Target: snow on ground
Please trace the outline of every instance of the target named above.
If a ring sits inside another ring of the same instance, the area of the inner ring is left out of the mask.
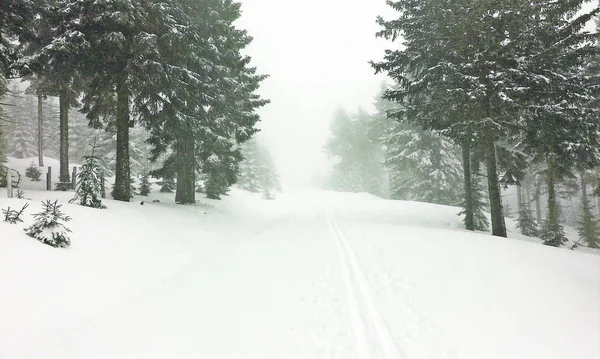
[[[158,204],[139,197],[129,204],[106,200],[107,210],[89,209],[67,203],[72,193],[26,191],[26,196],[32,198],[25,225],[15,226],[0,222],[0,344],[0,359],[134,358],[320,358],[368,359],[415,358],[574,358],[600,358],[600,255],[546,247],[535,243],[463,231],[457,208],[410,202],[380,200],[369,195],[320,192],[299,192],[280,195],[275,201],[264,201],[257,195],[235,190],[221,201],[200,200],[196,206],[173,205],[173,195],[152,193],[149,199],[161,199]],[[72,248],[53,249],[25,236],[22,230],[43,199],[59,199],[72,219]],[[6,191],[0,191],[0,208],[20,207],[26,200],[6,199]]]

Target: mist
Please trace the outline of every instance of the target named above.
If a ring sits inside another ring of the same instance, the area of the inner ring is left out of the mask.
[[[319,186],[314,180],[328,170],[328,160],[322,149],[329,135],[329,123],[336,109],[342,107],[353,111],[361,107],[371,112],[374,98],[384,77],[375,75],[368,61],[380,59],[385,48],[390,46],[389,42],[375,37],[379,27],[376,23],[376,16],[389,12],[384,1],[331,1],[309,0],[300,2],[269,0],[243,0],[243,15],[238,25],[248,30],[255,39],[247,51],[260,71],[271,76],[261,84],[260,94],[272,102],[261,110],[260,137],[272,151],[284,189],[305,189]]]

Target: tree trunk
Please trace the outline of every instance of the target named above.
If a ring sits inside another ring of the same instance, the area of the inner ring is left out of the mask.
[[[518,207],[517,217],[518,217],[524,208],[523,191],[522,187],[520,183],[518,183],[517,186],[517,195]]]
[[[128,86],[126,82],[126,75],[117,83],[117,107],[116,126],[117,132],[115,180],[115,185],[112,197],[116,200],[129,202],[131,197],[130,178],[129,138],[129,123],[130,119],[129,108],[129,99],[130,95]]]
[[[597,194],[597,202],[596,209],[598,216],[597,215],[598,221],[598,229],[600,233],[600,167],[597,167],[596,172],[597,177],[596,182]]]
[[[546,240],[545,244],[559,247],[562,243],[558,243],[559,241],[557,237],[557,229],[559,226],[559,215],[556,196],[555,184],[555,180],[554,165],[551,159],[548,163],[547,179],[548,195],[548,210],[546,228],[550,232],[551,236]]]
[[[44,166],[43,157],[43,95],[38,93],[38,150],[38,164],[39,168]]]
[[[194,143],[194,139],[190,132],[186,132],[186,134],[178,137],[176,146],[177,150],[177,184],[175,201],[179,204],[195,204],[195,166]]]
[[[494,236],[507,237],[505,221],[503,213],[499,180],[497,170],[497,165],[496,150],[494,141],[488,139],[486,145],[486,161],[490,207],[492,227],[492,233]]]
[[[581,203],[584,214],[590,210],[589,205],[590,205],[589,200],[587,194],[587,185],[585,177],[586,175],[584,171],[583,170],[580,174],[581,180]]]
[[[473,189],[473,184],[471,167],[471,163],[470,144],[466,141],[462,146],[463,165],[464,179],[464,201],[465,221],[464,221],[466,229],[473,231],[475,230],[474,225],[474,212]]]
[[[69,99],[67,94],[64,93],[59,96],[59,111],[60,123],[59,127],[60,131],[60,157],[59,180],[62,183],[70,183],[69,162],[69,148],[68,121]]]
[[[542,223],[542,219],[541,200],[541,181],[538,174],[538,178],[536,180],[536,185],[535,194],[534,198],[536,207],[536,215],[537,223],[540,224]]]

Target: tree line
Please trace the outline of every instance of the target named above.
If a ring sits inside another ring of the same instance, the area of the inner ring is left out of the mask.
[[[581,200],[580,234],[588,245],[597,248],[599,228],[592,212],[591,184],[600,184],[600,78],[598,67],[600,62],[598,34],[585,29],[600,11],[598,7],[583,12],[585,1],[545,2],[459,0],[450,2],[435,0],[402,0],[387,2],[399,15],[392,20],[378,19],[382,30],[376,35],[391,41],[395,47],[386,51],[382,60],[370,63],[376,72],[387,74],[393,81],[393,85],[383,89],[376,103],[377,114],[336,115],[332,124],[332,137],[325,149],[337,158],[331,178],[337,188],[345,188],[335,176],[345,175],[341,168],[361,167],[366,175],[342,180],[371,193],[381,193],[380,174],[368,168],[374,163],[384,170],[389,188],[385,189],[391,197],[462,206],[466,229],[486,229],[487,221],[482,209],[490,210],[492,235],[507,237],[505,218],[507,209],[502,200],[501,188],[515,187],[518,194],[519,224],[523,233],[540,236],[547,245],[560,246],[566,243],[560,197],[579,193]],[[360,180],[366,180],[375,189],[360,185]],[[366,156],[353,158],[352,149]],[[545,212],[539,207],[545,194]],[[353,136],[358,136],[358,142],[345,141]]]
[[[112,196],[117,200],[129,201],[131,197],[131,128],[139,128],[145,131],[150,152],[150,160],[161,165],[152,171],[153,176],[165,179],[176,179],[176,203],[195,203],[196,180],[203,177],[207,193],[216,198],[225,193],[236,180],[240,162],[243,158],[240,145],[248,140],[258,131],[256,127],[259,117],[256,110],[269,102],[255,93],[263,79],[267,78],[250,65],[251,58],[241,53],[253,41],[246,31],[238,28],[234,24],[241,14],[240,4],[230,0],[97,1],[91,0],[6,0],[0,6],[0,96],[7,91],[6,79],[22,78],[30,82],[29,92],[42,100],[48,96],[58,97],[60,182],[69,184],[69,131],[73,108],[84,115],[89,126],[113,134],[115,183]]]

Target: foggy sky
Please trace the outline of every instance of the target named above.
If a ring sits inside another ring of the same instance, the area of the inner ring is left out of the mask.
[[[237,25],[248,30],[255,39],[246,53],[253,57],[253,63],[261,72],[271,75],[263,84],[259,93],[273,102],[260,111],[262,121],[260,138],[269,146],[279,171],[284,189],[306,188],[312,178],[326,169],[326,157],[321,151],[328,134],[328,123],[336,109],[341,106],[353,112],[360,106],[370,109],[383,77],[375,75],[367,61],[380,59],[388,42],[374,37],[379,25],[375,24],[376,16],[386,11],[385,0],[242,0],[243,16]]]

